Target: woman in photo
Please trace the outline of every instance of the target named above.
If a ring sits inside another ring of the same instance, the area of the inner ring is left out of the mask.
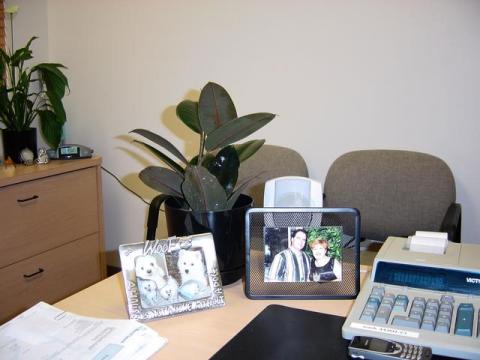
[[[329,244],[327,240],[322,238],[317,237],[308,240],[308,244],[311,250],[313,257],[311,258],[309,280],[317,282],[320,281],[337,281],[341,280],[341,266],[338,260],[328,255]]]

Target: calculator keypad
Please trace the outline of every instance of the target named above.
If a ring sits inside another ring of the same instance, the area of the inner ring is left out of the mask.
[[[432,298],[416,296],[411,299],[406,294],[395,294],[390,292],[386,292],[384,287],[380,286],[374,286],[363,310],[360,317],[360,320],[377,324],[399,326],[424,330],[441,333],[452,333],[459,336],[480,336],[480,309],[477,310],[477,329],[476,334],[473,333],[475,320],[475,308],[473,304],[464,302],[457,304],[455,302],[455,297],[451,295],[443,295],[439,298]],[[455,314],[455,323],[452,328],[452,320]]]

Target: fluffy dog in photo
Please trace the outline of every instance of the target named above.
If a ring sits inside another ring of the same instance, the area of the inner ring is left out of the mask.
[[[160,299],[158,295],[158,290],[155,281],[151,280],[145,280],[137,277],[137,283],[138,289],[140,296],[140,301],[143,308],[149,308],[153,307],[157,305]]]
[[[210,289],[201,251],[197,250],[187,250],[181,249],[179,252],[177,266],[181,276],[181,285],[179,291],[183,298],[188,300],[210,295]]]
[[[178,284],[176,280],[173,277],[169,276],[166,285],[162,287],[159,291],[161,298],[169,302],[176,302],[178,299]]]
[[[167,282],[165,278],[165,272],[158,264],[156,258],[151,255],[142,255],[135,258],[135,274],[137,278],[144,280],[151,280],[155,282],[157,289],[160,289],[165,286]]]

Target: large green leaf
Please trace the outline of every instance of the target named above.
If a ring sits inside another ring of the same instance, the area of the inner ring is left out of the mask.
[[[57,122],[64,124],[66,121],[66,114],[61,98],[55,93],[48,90],[47,89],[46,94],[46,95],[53,110],[56,116]]]
[[[39,71],[41,78],[45,83],[48,91],[55,93],[57,97],[62,98],[65,94],[66,89],[68,89],[68,80],[59,68],[64,66],[60,64],[56,64],[45,63],[39,64],[32,68],[32,71]]]
[[[209,151],[229,145],[248,136],[267,124],[275,117],[275,114],[267,113],[257,113],[243,116],[230,121],[224,124],[219,128],[208,134],[205,143],[205,148]]]
[[[190,100],[184,100],[177,105],[176,110],[177,115],[184,124],[192,130],[197,133],[201,133],[201,129],[198,114],[198,103]]]
[[[177,173],[169,169],[161,167],[153,166],[149,166],[141,171],[139,174],[139,177],[143,183],[152,188],[164,194],[170,195],[178,197],[183,197],[181,190],[181,185],[183,181],[183,177]]]
[[[214,175],[225,190],[227,196],[231,194],[236,184],[238,176],[238,171],[240,164],[239,158],[237,152],[233,146],[227,146],[217,153],[217,155],[209,161],[204,161],[203,164],[208,170],[212,174]]]
[[[57,148],[61,140],[62,135],[63,131],[63,125],[57,121],[56,115],[50,110],[37,110],[37,114],[39,115],[40,121],[40,125],[42,133],[45,139],[49,145],[53,148]]]
[[[164,138],[148,130],[142,129],[135,129],[129,132],[136,133],[146,138],[164,148],[184,163],[188,165],[188,161],[182,154],[174,145]]]
[[[227,199],[225,191],[218,181],[216,177],[210,173],[207,169],[201,166],[187,166],[185,173],[185,180],[182,185],[182,189],[185,199],[188,203],[193,211],[203,212],[210,211],[225,210]]]
[[[155,155],[167,164],[171,168],[176,172],[183,177],[184,171],[184,169],[174,161],[166,155],[157,149],[141,141],[135,140],[133,141],[136,143],[138,143],[143,145]]]
[[[243,162],[254,154],[262,147],[265,142],[264,138],[261,140],[253,140],[240,144],[235,144],[234,147],[237,152],[240,162]]]
[[[61,79],[61,80],[68,88],[68,80],[64,74],[60,69],[63,68],[63,69],[67,69],[64,65],[57,63],[42,63],[36,65],[31,69],[34,70],[41,70],[48,73],[52,74]]]
[[[198,108],[198,115],[201,129],[208,134],[224,125],[231,120],[237,118],[237,115],[235,107],[231,98],[227,91],[221,86],[210,81],[201,91]]]

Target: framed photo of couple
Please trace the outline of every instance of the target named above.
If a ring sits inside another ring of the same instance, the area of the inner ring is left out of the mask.
[[[359,292],[360,256],[359,249],[360,227],[360,216],[358,210],[349,208],[258,208],[247,211],[246,232],[246,280],[245,293],[249,298],[256,299],[282,298],[287,299],[331,299],[354,298]]]

